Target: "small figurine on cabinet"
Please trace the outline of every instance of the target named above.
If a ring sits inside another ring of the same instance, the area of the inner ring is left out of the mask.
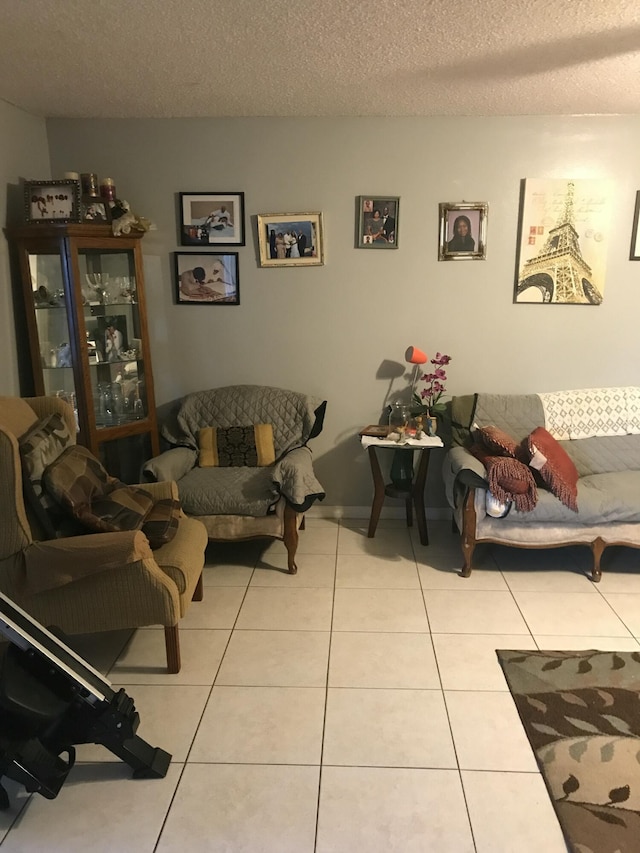
[[[71,349],[69,343],[63,342],[58,347],[56,353],[56,367],[72,367]]]
[[[138,215],[131,211],[129,203],[125,200],[120,200],[116,199],[114,205],[111,209],[112,225],[112,231],[115,236],[124,235],[129,235],[131,231],[138,232],[146,232],[150,230],[155,230],[156,226],[151,221],[144,217]]]

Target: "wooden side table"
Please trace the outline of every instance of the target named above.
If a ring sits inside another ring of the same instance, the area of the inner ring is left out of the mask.
[[[413,511],[415,511],[421,545],[429,545],[424,499],[424,492],[431,450],[436,447],[443,447],[443,442],[438,436],[424,437],[420,440],[412,439],[401,445],[382,437],[370,434],[371,428],[365,428],[359,433],[362,445],[368,452],[374,486],[374,493],[368,531],[368,538],[374,537],[385,497],[402,498],[405,502],[407,526],[411,527],[413,523]],[[411,459],[400,460],[401,465],[408,474],[407,480],[385,484],[377,454],[378,449],[392,450],[397,454],[411,454]],[[413,469],[413,452],[419,450],[419,459],[416,473]]]

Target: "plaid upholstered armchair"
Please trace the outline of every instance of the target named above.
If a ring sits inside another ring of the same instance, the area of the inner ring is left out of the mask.
[[[71,406],[55,397],[17,398],[0,396],[0,590],[45,626],[56,626],[67,634],[88,633],[155,625],[164,625],[168,672],[178,672],[180,668],[178,624],[193,599],[202,599],[202,573],[207,536],[204,526],[177,509],[170,540],[152,550],[149,538],[141,528],[89,533],[76,527],[70,535],[61,535],[61,525],[48,532],[41,516],[30,499],[33,483],[29,482],[28,453],[42,463],[46,441],[50,453],[54,444],[59,454],[75,446],[75,420]],[[145,484],[144,491],[156,501],[171,503],[178,497],[175,483]],[[40,478],[44,482],[53,462]],[[43,436],[43,445],[38,446],[38,436]]]
[[[176,480],[184,512],[204,522],[210,541],[227,541],[265,537],[283,540],[288,553],[288,572],[294,574],[297,570],[295,559],[298,541],[298,530],[302,525],[305,513],[315,501],[324,499],[325,491],[315,476],[308,442],[321,432],[327,402],[295,391],[256,385],[235,385],[197,392],[183,398],[161,429],[161,434],[172,447],[145,465],[142,472],[151,481]]]

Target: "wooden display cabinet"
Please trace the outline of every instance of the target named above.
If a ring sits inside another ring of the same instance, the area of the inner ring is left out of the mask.
[[[110,474],[128,482],[139,482],[142,463],[159,452],[153,379],[149,347],[140,234],[113,237],[110,226],[91,224],[30,224],[5,230],[10,243],[17,250],[26,312],[33,380],[36,395],[58,395],[69,401],[76,412],[78,440],[100,458]]]

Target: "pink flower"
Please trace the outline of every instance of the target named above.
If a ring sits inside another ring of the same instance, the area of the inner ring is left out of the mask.
[[[451,356],[437,352],[430,362],[436,369],[430,373],[425,373],[421,376],[421,380],[427,383],[426,387],[421,391],[419,396],[415,394],[416,401],[424,404],[428,410],[432,410],[438,403],[442,395],[446,391],[445,384],[447,377],[446,372],[443,368],[451,362]]]

